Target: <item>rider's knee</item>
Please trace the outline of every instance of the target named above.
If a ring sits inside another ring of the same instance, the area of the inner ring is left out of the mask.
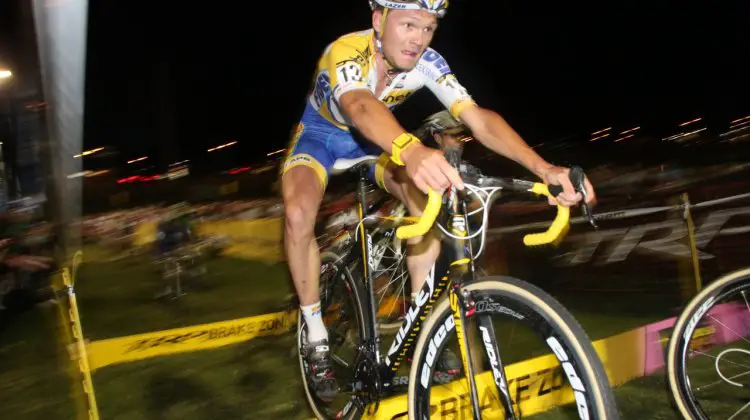
[[[284,211],[285,215],[285,227],[287,234],[295,238],[301,238],[312,235],[314,228],[314,219],[315,211],[307,207],[298,201],[294,200],[285,205]]]

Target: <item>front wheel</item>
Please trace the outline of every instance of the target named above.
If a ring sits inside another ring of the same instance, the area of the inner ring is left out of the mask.
[[[455,317],[447,299],[440,302],[425,323],[416,346],[409,378],[408,398],[410,419],[428,419],[432,415],[471,418],[474,405],[465,362],[457,379],[442,384],[438,378],[439,362],[448,354],[464,354],[457,338],[459,330],[466,332],[482,418],[515,419],[553,410],[554,418],[572,418],[606,420],[619,419],[614,397],[604,369],[589,339],[579,324],[563,306],[539,288],[517,279],[494,276],[463,285],[462,292],[468,292],[475,303],[475,311],[466,317],[466,325],[460,326],[460,318]]]

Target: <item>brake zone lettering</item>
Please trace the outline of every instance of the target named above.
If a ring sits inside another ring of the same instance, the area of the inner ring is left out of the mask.
[[[557,366],[547,368],[508,379],[508,389],[517,417],[522,413],[524,417],[541,412],[554,405],[551,400],[561,402],[562,400],[557,393],[566,389],[565,376],[561,367]],[[432,399],[430,407],[430,418],[448,419],[465,418],[473,418],[469,390],[462,387],[460,392],[456,392],[439,400]],[[506,418],[502,404],[498,396],[494,382],[488,381],[486,386],[480,386],[478,390],[481,410],[484,418]],[[391,420],[407,418],[409,414],[405,411],[392,415]],[[583,418],[589,418],[587,414]]]
[[[187,345],[196,343],[243,336],[252,337],[288,327],[290,323],[284,318],[278,318],[274,319],[268,319],[212,328],[193,332],[168,334],[151,338],[140,339],[130,344],[125,353],[141,351],[155,347],[166,346]]]
[[[192,340],[201,338],[206,336],[207,332],[205,331],[182,334],[172,334],[159,337],[149,338],[138,340],[130,345],[126,351],[126,353],[140,351],[164,345],[177,345],[186,343]]]

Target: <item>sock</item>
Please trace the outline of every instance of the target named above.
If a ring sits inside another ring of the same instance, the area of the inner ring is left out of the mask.
[[[411,300],[412,302],[415,301],[417,296],[419,292],[412,292],[411,295]]]
[[[308,343],[317,342],[328,338],[327,331],[322,319],[321,305],[320,300],[310,305],[301,305],[300,307],[307,326],[307,331],[308,335],[307,339]]]

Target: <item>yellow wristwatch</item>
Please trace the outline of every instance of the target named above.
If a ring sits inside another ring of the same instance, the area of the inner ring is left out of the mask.
[[[403,133],[393,140],[392,145],[391,160],[395,163],[401,166],[404,166],[404,163],[401,159],[401,153],[408,148],[417,144],[421,144],[421,141],[415,136],[409,133]]]

